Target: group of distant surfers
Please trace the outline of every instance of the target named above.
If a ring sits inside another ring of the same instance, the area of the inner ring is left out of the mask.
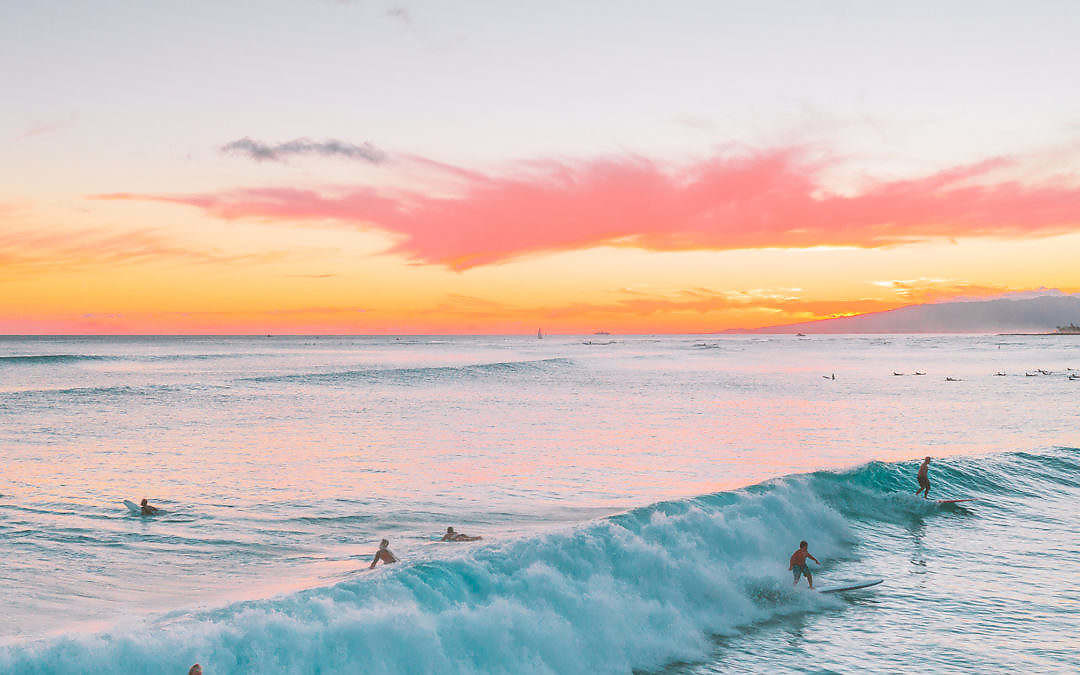
[[[794,580],[793,585],[797,585],[801,577],[805,576],[811,589],[813,589],[813,576],[806,563],[807,559],[811,560],[820,565],[819,561],[809,552],[808,541],[800,541],[799,547],[792,555],[789,560],[789,571],[793,572]],[[382,539],[368,569],[374,568],[380,561],[384,564],[396,563],[400,561],[389,548],[389,540]],[[928,473],[931,457],[927,455],[921,463],[917,473],[917,480],[919,487],[915,494],[922,494],[924,500],[928,498],[930,487]],[[481,536],[472,536],[462,533],[456,532],[453,527],[448,526],[440,541],[445,542],[471,542],[481,540]],[[140,504],[142,515],[155,515],[161,510],[149,504],[145,497]]]
[[[369,566],[369,569],[375,567],[380,561],[384,564],[395,563],[399,561],[389,548],[389,541],[386,539],[382,539],[376,552]],[[446,531],[440,541],[445,542],[469,542],[481,540],[482,536],[471,536],[461,533],[456,532],[451,525]]]
[[[813,576],[806,562],[808,558],[819,565],[821,564],[809,551],[808,542],[804,540],[799,542],[799,547],[791,556],[789,560],[789,570],[794,574],[793,586],[798,584],[801,577],[806,577],[810,589],[813,589]],[[931,457],[927,455],[921,463],[917,473],[917,481],[919,488],[914,494],[922,494],[924,499],[928,499],[930,488],[928,473]],[[388,539],[382,539],[369,568],[374,568],[380,561],[385,564],[398,562],[398,558],[389,550],[389,543]],[[482,538],[478,536],[473,537],[454,531],[453,527],[448,527],[441,541],[448,542],[456,542],[475,541]]]
[[[382,539],[369,567],[374,568],[380,561],[384,564],[395,563],[399,561],[389,548],[389,543],[388,539]],[[470,542],[482,540],[482,536],[472,536],[462,533],[456,532],[453,527],[448,526],[440,541],[445,542]],[[160,513],[160,509],[149,504],[147,498],[143,498],[140,503],[140,509],[141,515],[156,515]]]

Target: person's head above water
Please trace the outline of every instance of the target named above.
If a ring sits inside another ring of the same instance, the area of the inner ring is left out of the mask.
[[[448,535],[449,534],[453,534],[454,533],[454,529],[452,526],[448,526],[446,531]]]
[[[147,498],[143,498],[140,503],[142,506],[146,506],[148,502]]]
[[[188,675],[202,675],[203,672],[201,666],[196,662],[189,670]]]
[[[799,545],[800,549],[805,549],[809,546],[808,545],[807,541],[803,540],[802,542],[801,540]]]
[[[382,539],[380,543],[380,548],[387,548],[389,543],[387,539]]]
[[[924,461],[928,463],[931,461],[931,457],[930,456],[926,456],[928,457],[925,457]]]

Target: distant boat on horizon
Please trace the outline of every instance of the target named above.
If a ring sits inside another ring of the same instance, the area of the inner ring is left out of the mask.
[[[543,339],[543,335],[542,332],[540,328],[538,328],[537,333],[537,339]]]

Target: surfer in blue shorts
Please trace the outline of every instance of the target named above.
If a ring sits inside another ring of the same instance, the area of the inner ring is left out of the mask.
[[[808,542],[804,540],[799,543],[799,549],[794,552],[791,557],[789,563],[789,570],[793,571],[794,581],[793,586],[797,584],[801,576],[806,576],[810,589],[813,589],[813,577],[806,563],[807,557],[820,565],[819,561],[808,552]]]

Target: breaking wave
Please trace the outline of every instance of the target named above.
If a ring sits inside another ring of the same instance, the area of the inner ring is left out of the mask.
[[[199,613],[178,613],[92,635],[68,635],[50,640],[0,648],[0,671],[22,673],[179,672],[198,660],[208,672],[251,673],[280,672],[312,673],[367,672],[519,673],[616,672],[655,668],[708,655],[714,634],[732,634],[756,622],[786,614],[841,607],[841,601],[792,590],[785,563],[799,538],[811,539],[811,548],[824,561],[857,560],[859,535],[865,528],[934,516],[943,510],[910,494],[914,463],[871,463],[849,471],[786,476],[740,490],[660,503],[562,531],[459,550],[456,557],[422,560],[360,573],[333,585]],[[1062,449],[1041,454],[1014,453],[986,458],[960,458],[935,462],[935,485],[975,497],[1041,492],[1080,485],[1080,450]]]

